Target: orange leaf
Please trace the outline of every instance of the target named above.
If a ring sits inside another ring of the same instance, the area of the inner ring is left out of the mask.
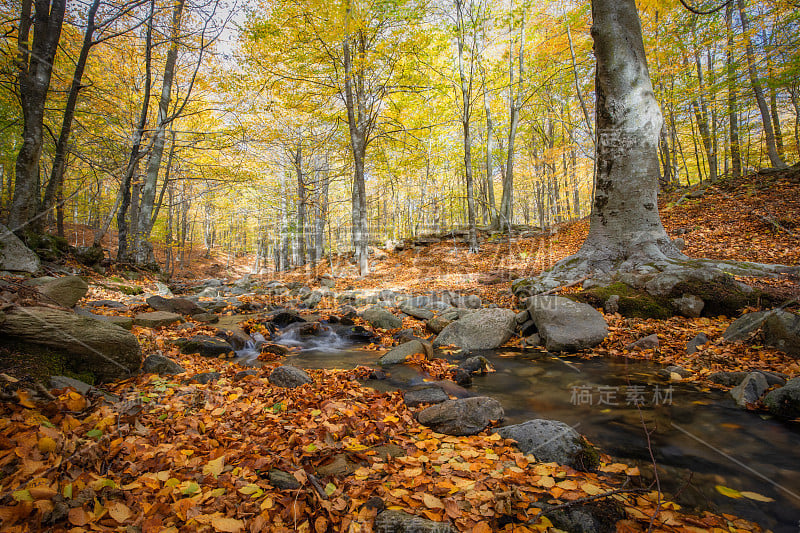
[[[239,533],[244,527],[244,521],[227,517],[217,516],[211,519],[211,524],[215,529],[217,531],[225,533]]]
[[[82,526],[86,525],[89,521],[89,516],[81,507],[71,508],[68,514],[68,519],[70,523],[76,526]]]

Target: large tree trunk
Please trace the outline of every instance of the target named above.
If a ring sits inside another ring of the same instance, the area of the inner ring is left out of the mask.
[[[726,62],[727,72],[728,94],[729,136],[732,170],[732,175],[735,179],[741,176],[742,168],[740,151],[736,86],[736,69],[733,54],[732,10],[732,6],[729,2],[726,7],[725,17],[727,40]]]
[[[14,194],[10,210],[9,225],[12,231],[19,232],[27,225],[33,223],[35,231],[41,231],[41,217],[34,218],[38,213],[40,189],[39,164],[43,143],[45,105],[50,83],[54,60],[58,47],[66,5],[66,0],[33,0],[34,11],[33,22],[33,42],[29,49],[32,0],[23,0],[18,37],[19,92],[23,119],[22,144],[16,160]]]
[[[303,171],[303,162],[302,145],[298,144],[294,153],[294,164],[296,173],[298,202],[297,207],[297,260],[296,265],[301,266],[306,264],[306,242],[305,229],[306,207],[306,186]]]

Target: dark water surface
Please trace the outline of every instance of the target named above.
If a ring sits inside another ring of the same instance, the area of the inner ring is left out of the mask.
[[[644,426],[655,430],[651,436],[651,447],[656,460],[662,489],[671,494],[679,493],[677,501],[686,508],[733,514],[753,521],[776,532],[800,533],[800,427],[738,409],[728,393],[720,391],[702,391],[690,384],[670,384],[656,375],[661,366],[643,362],[604,358],[588,360],[572,357],[558,357],[545,353],[507,350],[483,353],[497,372],[474,377],[470,393],[498,398],[505,410],[507,424],[519,423],[532,418],[545,418],[559,420],[571,425],[606,453],[622,461],[639,465],[644,476],[652,476],[652,466]],[[333,349],[318,344],[288,358],[288,362],[303,368],[349,369],[360,365],[375,366],[378,355],[337,344]],[[366,381],[365,385],[381,390],[401,389],[421,379],[417,370],[400,365],[389,369],[390,380]],[[716,485],[757,493],[776,500],[772,502],[727,498],[716,490]],[[258,355],[254,352],[242,352],[239,360],[245,363]]]

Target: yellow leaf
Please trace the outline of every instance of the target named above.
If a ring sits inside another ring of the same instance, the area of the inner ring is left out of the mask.
[[[581,489],[588,494],[593,496],[605,492],[601,488],[591,483],[587,482],[580,485]]]
[[[738,491],[721,485],[716,485],[715,487],[718,492],[723,495],[727,497],[737,499],[742,498],[742,494]]]
[[[202,471],[204,475],[213,475],[214,478],[217,478],[222,472],[224,468],[225,456],[221,456],[216,459],[211,460],[207,462],[204,466]]]
[[[555,482],[553,478],[549,476],[542,476],[539,481],[539,485],[546,488],[550,488],[554,486]]]
[[[41,437],[38,442],[38,447],[39,451],[43,453],[47,453],[54,452],[57,446],[55,440],[49,437]]]
[[[774,499],[754,492],[747,491],[743,491],[739,493],[744,497],[753,500],[763,502],[774,502]]]
[[[216,531],[226,533],[237,533],[243,530],[244,526],[244,522],[237,519],[219,516],[217,516],[211,519],[211,524]]]
[[[428,494],[423,494],[423,502],[428,508],[435,509],[444,509],[444,505],[442,501],[438,498],[432,495]]]

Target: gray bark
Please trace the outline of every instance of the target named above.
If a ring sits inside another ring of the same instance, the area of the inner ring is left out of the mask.
[[[732,27],[732,5],[729,3],[726,7],[725,17],[727,40],[726,63],[728,90],[729,141],[731,157],[732,171],[733,178],[740,178],[742,169],[740,149],[737,102],[736,73],[736,68],[733,56],[733,49],[734,45]]]

